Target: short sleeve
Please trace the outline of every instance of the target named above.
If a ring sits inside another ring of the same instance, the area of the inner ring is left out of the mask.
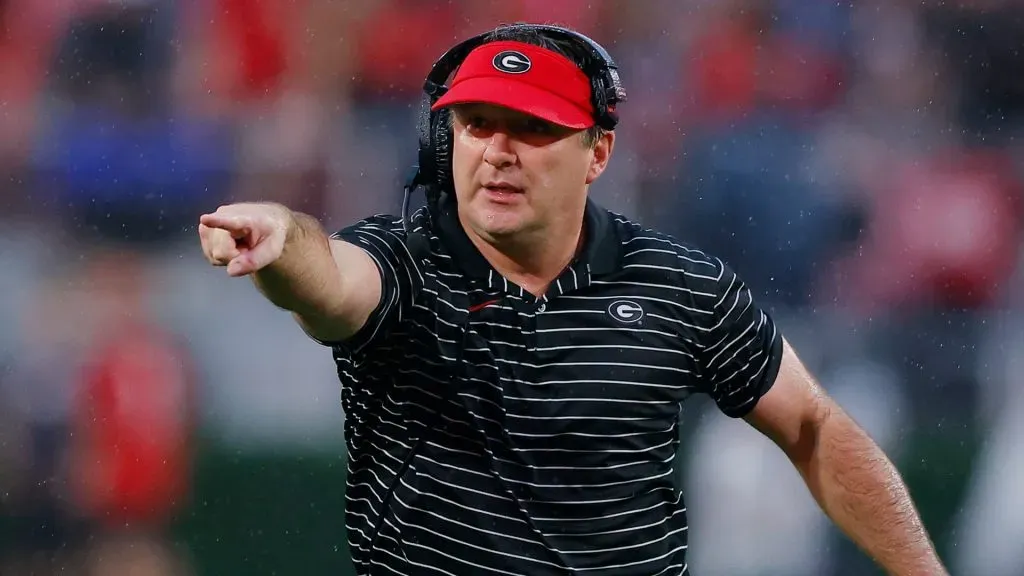
[[[734,418],[743,417],[753,409],[759,399],[771,388],[778,374],[782,356],[782,337],[771,317],[756,305],[750,291],[737,274],[719,260],[715,260],[716,278],[714,285],[714,303],[710,329],[706,330],[701,366],[706,391],[714,400],[723,413]]]
[[[342,348],[353,354],[361,352],[384,339],[393,327],[405,317],[415,300],[416,294],[423,285],[422,277],[405,243],[406,234],[399,217],[378,215],[360,221],[335,233],[331,238],[345,241],[363,249],[375,263],[381,278],[381,299],[361,329],[345,341],[328,345]]]

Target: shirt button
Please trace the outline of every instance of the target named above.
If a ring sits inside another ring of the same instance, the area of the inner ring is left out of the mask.
[[[546,309],[546,304],[542,303],[539,307],[537,311],[539,313],[543,313]]]

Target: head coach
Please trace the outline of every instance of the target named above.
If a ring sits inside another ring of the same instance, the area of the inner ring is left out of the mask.
[[[199,232],[205,256],[233,277],[249,275],[271,303],[291,312],[309,336],[333,349],[341,382],[349,465],[346,524],[353,559],[359,574],[585,574],[607,576],[686,574],[687,511],[675,472],[680,403],[694,393],[708,394],[726,415],[744,419],[776,442],[800,472],[817,501],[837,525],[892,575],[945,574],[897,471],[871,439],[822,391],[737,275],[711,254],[640,226],[593,203],[587,191],[613,158],[617,106],[625,97],[614,62],[602,47],[573,30],[517,23],[457,44],[437,61],[426,80],[418,164],[408,182],[402,216],[372,216],[328,237],[315,219],[275,204],[233,204],[201,217]],[[427,206],[409,216],[408,195],[423,188]]]

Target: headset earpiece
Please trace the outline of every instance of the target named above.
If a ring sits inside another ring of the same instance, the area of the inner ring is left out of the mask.
[[[432,127],[432,142],[435,170],[436,193],[454,193],[454,184],[452,180],[452,141],[453,137],[451,127],[452,123],[451,112],[447,109],[442,109],[433,114]]]
[[[425,94],[421,100],[420,110],[417,121],[417,130],[419,143],[418,150],[418,168],[416,176],[416,184],[424,184],[432,181],[437,169],[433,152],[433,123],[434,116],[430,109],[433,100]]]

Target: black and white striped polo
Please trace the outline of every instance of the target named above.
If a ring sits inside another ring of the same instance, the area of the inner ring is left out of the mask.
[[[679,406],[691,393],[708,393],[725,413],[736,418],[748,412],[774,382],[781,359],[781,336],[738,277],[719,260],[589,203],[586,210],[586,242],[579,258],[558,277],[544,297],[537,298],[495,272],[465,236],[451,203],[444,206],[432,225],[422,209],[413,217],[413,227],[430,237],[431,255],[416,263],[406,246],[400,217],[372,216],[335,235],[364,248],[378,265],[383,281],[383,298],[364,328],[347,343],[333,346],[342,388],[348,460],[346,527],[358,574],[585,574],[609,576],[686,574],[687,522],[676,466]]]

